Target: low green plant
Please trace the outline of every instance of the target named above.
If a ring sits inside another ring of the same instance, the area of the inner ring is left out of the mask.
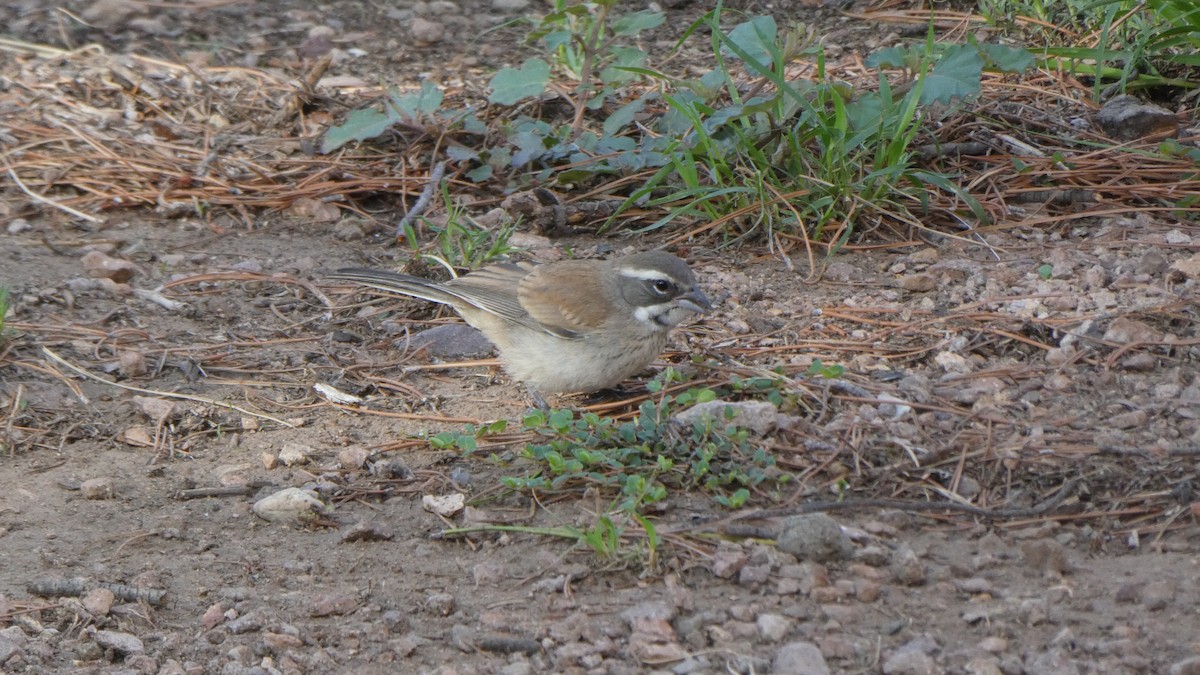
[[[454,267],[465,269],[477,269],[492,261],[506,257],[515,250],[509,243],[517,223],[511,220],[505,222],[494,230],[476,224],[466,210],[452,199],[447,187],[443,186],[442,193],[445,209],[445,219],[437,224],[423,217],[415,218],[424,224],[426,230],[433,234],[433,248],[437,258]],[[412,250],[414,256],[427,255],[422,244],[423,238],[411,219],[402,225],[403,237]]]
[[[637,515],[667,498],[670,489],[702,489],[727,506],[740,506],[749,496],[749,490],[758,487],[775,474],[773,455],[751,441],[747,431],[738,427],[732,418],[716,419],[709,417],[687,424],[671,419],[675,413],[697,403],[713,400],[717,394],[711,389],[692,389],[677,395],[663,395],[642,404],[633,420],[620,421],[590,413],[577,413],[569,410],[531,411],[522,421],[523,429],[539,437],[526,445],[520,456],[534,462],[534,470],[526,476],[502,478],[503,484],[515,490],[536,492],[561,490],[590,485],[614,490],[617,511]]]
[[[381,109],[357,110],[325,136],[326,151],[382,134],[394,127],[421,129],[436,125],[439,136],[454,136],[456,142],[445,143],[447,160],[463,165],[465,177],[478,182],[500,180],[506,190],[527,183],[574,185],[650,169],[650,178],[627,195],[617,214],[634,206],[658,208],[666,214],[643,228],[650,231],[678,222],[708,222],[728,237],[798,233],[845,242],[861,220],[891,220],[923,228],[932,192],[951,193],[982,222],[988,219],[978,202],[944,175],[915,166],[910,148],[922,126],[923,107],[969,97],[978,92],[984,69],[1016,72],[1033,62],[1025,50],[995,45],[940,45],[930,37],[922,47],[883,50],[867,63],[906,71],[909,79],[903,91],[893,88],[881,73],[878,91],[858,92],[826,73],[822,49],[805,26],[779,27],[771,16],[756,16],[724,31],[720,4],[686,29],[680,41],[706,30],[712,37],[713,69],[699,77],[680,78],[648,66],[646,56],[632,40],[642,31],[660,25],[663,16],[651,10],[617,14],[617,0],[575,3],[555,0],[551,11],[534,25],[528,40],[543,47],[544,57],[532,57],[518,67],[501,69],[491,80],[490,104],[514,107],[512,115],[495,117],[488,127],[470,109],[446,110],[440,90],[428,83],[409,95],[390,91]],[[543,96],[557,73],[578,81],[572,100],[576,114],[569,125],[527,115],[543,107],[524,105]],[[799,57],[816,61],[813,81],[788,79],[787,66]],[[601,122],[584,126],[584,110],[604,104],[612,109]],[[629,101],[618,97],[635,79],[655,85]],[[747,85],[737,71],[757,78]]]
[[[992,23],[1032,45],[1042,68],[1061,69],[1091,80],[1098,98],[1114,83],[1120,89],[1159,87],[1167,86],[1193,90],[1200,85],[1189,71],[1200,65],[1200,5],[1191,0],[994,0],[983,0],[979,12]]]
[[[465,454],[469,454],[476,451],[478,439],[490,435],[501,433],[507,428],[507,420],[498,420],[477,427],[473,425],[468,425],[459,433],[446,431],[435,434],[426,438],[432,448],[439,450],[454,450]]]
[[[6,318],[10,307],[10,291],[5,287],[0,286],[0,343],[5,339]]]

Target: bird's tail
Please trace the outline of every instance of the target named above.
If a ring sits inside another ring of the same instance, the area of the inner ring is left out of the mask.
[[[443,289],[435,282],[418,277],[392,272],[362,268],[343,268],[327,276],[331,279],[355,282],[364,286],[444,304],[454,304],[459,297]]]

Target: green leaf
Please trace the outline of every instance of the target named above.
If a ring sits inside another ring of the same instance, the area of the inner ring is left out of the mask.
[[[641,11],[628,13],[611,22],[610,26],[614,35],[623,37],[635,35],[641,31],[661,26],[665,20],[665,13],[649,10]]]
[[[465,174],[468,179],[477,183],[481,183],[490,179],[494,173],[494,168],[489,164],[485,164],[469,171]]]
[[[976,45],[980,53],[986,61],[989,70],[1011,73],[1022,73],[1034,66],[1035,60],[1027,49],[995,44]]]
[[[480,157],[478,152],[468,147],[455,145],[451,145],[446,148],[446,155],[449,160],[457,162],[468,161],[476,161]]]
[[[648,57],[644,51],[635,47],[619,46],[613,46],[610,51],[614,57],[614,61],[600,71],[600,81],[605,84],[621,84],[633,81],[638,73],[633,71],[644,65]]]
[[[645,102],[644,98],[638,98],[617,109],[606,119],[603,125],[603,130],[606,135],[614,135],[624,127],[632,122],[637,114],[644,108]]]
[[[777,33],[777,24],[772,16],[757,16],[748,21],[737,25],[730,31],[727,37],[730,42],[740,48],[750,59],[762,68],[767,68],[773,63],[773,54],[777,51],[775,44]],[[722,46],[722,53],[727,56],[738,58],[737,54],[726,46]]]
[[[530,58],[519,68],[505,68],[496,73],[488,85],[493,89],[488,102],[503,105],[512,105],[526,98],[539,96],[545,89],[550,79],[550,68],[547,62],[536,58]]]
[[[429,438],[428,440],[431,446],[437,449],[448,449],[454,446],[455,442],[455,435],[449,432],[441,432]]]
[[[433,114],[440,107],[444,97],[443,92],[435,85],[428,81],[424,81],[421,86],[420,91],[407,93],[402,95],[395,91],[390,92],[390,103],[401,113],[411,119],[417,119],[423,114]]]
[[[925,77],[921,94],[921,102],[927,104],[935,102],[949,103],[956,98],[964,98],[980,92],[983,61],[977,49],[969,45],[954,45],[946,51],[930,73]]]
[[[399,120],[398,116],[389,108],[388,112],[381,112],[372,108],[368,108],[354,111],[348,114],[343,124],[330,128],[326,133],[322,143],[322,153],[329,153],[352,141],[361,141],[378,137]]]
[[[905,48],[897,47],[890,47],[875,52],[869,55],[865,61],[865,65],[871,68],[881,69],[890,68],[907,68],[911,60],[911,52]]]
[[[1048,280],[1052,277],[1053,271],[1053,266],[1050,264],[1043,264],[1037,268],[1037,272],[1040,279],[1044,280]]]

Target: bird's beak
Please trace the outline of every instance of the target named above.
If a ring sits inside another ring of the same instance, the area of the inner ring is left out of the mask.
[[[676,302],[678,306],[697,314],[702,314],[712,309],[713,307],[711,302],[703,292],[698,287],[694,287],[686,293],[677,297]]]

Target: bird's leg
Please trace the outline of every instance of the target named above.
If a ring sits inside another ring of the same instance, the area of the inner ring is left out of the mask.
[[[529,396],[535,407],[543,411],[549,411],[549,406],[544,398],[535,388],[530,385],[526,384],[526,389]]]

